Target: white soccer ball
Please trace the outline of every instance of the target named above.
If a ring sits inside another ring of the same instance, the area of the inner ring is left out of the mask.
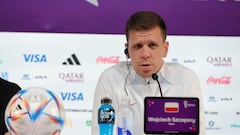
[[[30,88],[21,90],[16,94],[12,97],[7,106],[5,113],[5,122],[9,131],[10,131],[11,135],[59,135],[62,130],[64,126],[65,116],[65,111],[62,103],[59,97],[52,91],[37,87],[32,87],[34,88]]]

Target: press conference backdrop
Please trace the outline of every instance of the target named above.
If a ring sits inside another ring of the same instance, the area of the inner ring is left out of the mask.
[[[26,33],[0,32],[0,76],[6,79],[17,83],[23,88],[35,86],[43,87],[55,91],[62,100],[67,113],[67,120],[62,135],[72,135],[83,134],[90,135],[92,105],[93,95],[97,80],[101,72],[108,67],[121,61],[126,60],[123,53],[125,40],[124,35],[80,34],[64,34]],[[240,37],[190,36],[169,36],[168,40],[170,43],[169,53],[165,61],[180,63],[194,70],[197,74],[200,80],[204,98],[203,97],[206,117],[206,135],[224,135],[228,134],[235,135],[239,134],[240,126],[240,109],[239,105],[240,99],[239,95],[240,91],[240,71],[239,73],[240,65],[238,61],[240,56],[239,52],[240,48]],[[73,61],[73,64],[68,62],[69,59]],[[72,58],[77,56],[77,61]]]
[[[238,61],[240,56],[239,52],[240,48],[240,28],[239,30],[240,19],[239,15],[240,9],[240,0],[216,0],[212,1],[204,0],[143,0],[139,1],[119,0],[112,1],[106,0],[45,0],[35,1],[31,0],[15,1],[0,0],[0,77],[17,83],[23,88],[35,86],[43,87],[55,91],[63,101],[67,114],[67,119],[62,135],[74,135],[83,134],[90,135],[93,94],[97,80],[101,72],[108,67],[121,61],[126,60],[123,53],[125,40],[124,34],[124,25],[130,14],[139,10],[150,10],[159,13],[166,21],[168,28],[168,39],[170,43],[169,53],[165,61],[180,63],[194,70],[197,74],[200,80],[204,98],[204,105],[206,120],[206,135],[224,135],[228,134],[235,135],[239,134],[240,128],[240,108],[239,103],[240,83],[237,81],[240,80],[240,65]]]

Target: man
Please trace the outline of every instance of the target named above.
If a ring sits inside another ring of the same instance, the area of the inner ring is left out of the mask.
[[[14,95],[21,89],[17,84],[7,81],[1,78],[0,79],[0,120],[1,118],[0,125],[0,135],[10,135],[10,133],[8,131],[7,127],[6,127],[4,119],[5,109],[8,103],[12,97]]]
[[[200,135],[205,135],[204,128],[204,116],[201,92],[199,81],[195,73],[191,70],[177,63],[167,63],[162,59],[168,55],[169,43],[166,39],[167,28],[163,19],[157,13],[146,11],[141,11],[131,15],[126,24],[126,38],[127,42],[125,45],[126,48],[124,52],[131,61],[121,62],[105,70],[101,75],[98,81],[95,92],[93,109],[92,124],[92,135],[99,135],[99,130],[97,122],[97,109],[99,108],[101,99],[106,96],[112,99],[112,104],[116,111],[121,101],[121,96],[125,94],[130,98],[130,104],[135,114],[134,131],[134,135],[144,135],[144,98],[148,96],[153,96],[160,97],[161,93],[156,80],[151,79],[153,74],[157,74],[159,82],[160,82],[163,96],[168,97],[198,97],[200,100],[200,112],[201,110],[200,119]],[[114,131],[116,134],[116,125]]]

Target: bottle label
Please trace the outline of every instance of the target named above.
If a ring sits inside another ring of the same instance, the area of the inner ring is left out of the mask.
[[[119,127],[118,125],[118,135],[132,135],[132,134],[128,129],[128,122],[127,124],[128,121],[126,117],[122,117],[122,122],[121,120],[122,124],[121,122],[122,126],[123,127]]]
[[[132,133],[127,129],[118,127],[118,135],[132,135]]]
[[[99,108],[98,116],[99,114],[98,118],[98,122],[99,124],[106,123],[114,124],[115,117],[114,113],[114,109],[112,108],[101,108],[100,110]]]

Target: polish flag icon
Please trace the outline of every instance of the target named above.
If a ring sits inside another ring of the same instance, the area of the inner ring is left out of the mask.
[[[164,111],[168,113],[178,113],[179,111],[179,103],[177,102],[166,102],[164,105]]]

